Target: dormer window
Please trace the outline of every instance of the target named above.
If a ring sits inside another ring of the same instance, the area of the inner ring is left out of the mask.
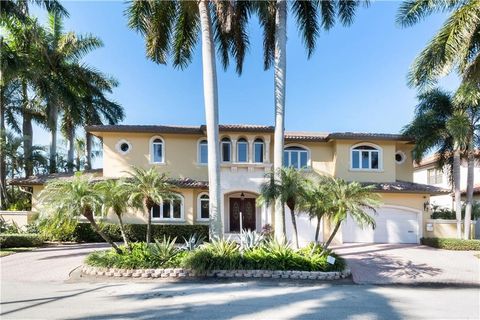
[[[242,163],[244,163],[248,161],[248,143],[246,139],[242,138],[238,140],[237,145],[237,162]]]
[[[222,162],[231,162],[231,157],[232,147],[231,142],[229,138],[223,138],[221,142],[221,150]]]
[[[307,167],[309,162],[309,153],[305,148],[298,146],[292,146],[284,149],[284,159],[283,161],[284,167],[292,167],[298,169],[302,169]]]
[[[254,162],[257,163],[263,163],[264,161],[264,143],[262,139],[258,138],[254,140]]]
[[[367,144],[363,144],[352,147],[351,152],[351,169],[356,170],[380,170],[382,165],[381,164],[381,149],[373,145]]]
[[[158,137],[154,137],[151,141],[151,162],[154,163],[164,163],[165,161],[164,142],[162,138]]]

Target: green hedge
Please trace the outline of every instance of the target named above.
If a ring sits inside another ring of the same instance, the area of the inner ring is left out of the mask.
[[[43,244],[43,241],[38,234],[0,234],[0,248],[26,247],[35,247],[39,246]]]
[[[176,237],[178,242],[184,242],[183,237],[187,238],[192,234],[196,233],[205,237],[208,238],[209,229],[208,225],[152,225],[152,239],[163,239],[164,236],[173,238]],[[79,223],[75,228],[73,233],[65,239],[61,241],[90,242],[103,242],[104,240],[94,231],[89,223]],[[147,224],[125,224],[125,231],[127,236],[130,241],[145,241]],[[101,230],[114,241],[122,241],[119,225],[115,224],[101,224]],[[46,239],[49,240],[59,240],[57,239]]]
[[[450,238],[421,238],[421,244],[437,248],[449,250],[461,250],[476,251],[480,251],[480,240],[466,240]]]

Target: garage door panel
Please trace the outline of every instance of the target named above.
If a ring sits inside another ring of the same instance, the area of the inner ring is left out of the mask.
[[[417,243],[419,228],[417,217],[418,214],[411,211],[394,208],[383,207],[377,210],[377,214],[372,214],[376,222],[376,227],[374,231],[371,227],[360,228],[349,216],[342,227],[343,242],[382,243]]]

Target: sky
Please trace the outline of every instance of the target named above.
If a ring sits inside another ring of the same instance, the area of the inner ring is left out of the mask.
[[[392,1],[375,1],[367,8],[360,8],[353,24],[349,27],[336,26],[328,32],[321,32],[314,55],[308,59],[293,18],[288,17],[286,117],[286,130],[295,131],[396,133],[412,119],[416,102],[416,90],[408,87],[406,80],[407,72],[415,57],[429,41],[445,20],[445,15],[437,14],[412,27],[402,28],[395,24],[395,18],[400,2]],[[124,11],[128,5],[122,1],[65,1],[64,5],[70,13],[70,18],[65,21],[65,31],[74,31],[81,34],[90,33],[102,39],[105,46],[89,54],[84,61],[119,80],[120,85],[110,97],[122,105],[127,113],[123,124],[150,124],[199,125],[205,123],[204,114],[200,41],[197,46],[193,61],[185,70],[178,70],[169,65],[159,65],[146,59],[144,41],[140,35],[128,28]],[[224,71],[218,63],[218,79],[220,123],[232,123],[274,125],[273,70],[263,71],[262,39],[256,16],[252,16],[249,27],[250,47],[245,60],[243,75],[237,76],[233,66]],[[440,82],[445,89],[455,90],[459,80],[453,75]],[[48,135],[37,128],[35,142],[39,144],[48,144]],[[41,21],[45,21],[46,12],[36,9],[32,11]]]

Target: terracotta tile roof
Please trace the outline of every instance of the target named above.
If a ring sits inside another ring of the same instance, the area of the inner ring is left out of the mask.
[[[288,141],[293,141],[320,142],[324,142],[328,141],[328,137],[329,135],[328,133],[312,132],[287,132],[289,131],[285,132],[285,140]]]
[[[397,141],[414,142],[413,138],[400,134],[373,133],[365,133],[345,132],[338,132],[334,133],[330,133],[328,136],[329,139],[343,139],[347,140],[354,139],[365,139],[386,140]]]
[[[225,125],[220,124],[219,126],[219,130],[225,132],[234,132],[238,131],[247,132],[274,132],[274,127],[272,126],[257,125],[235,124],[223,124]],[[202,125],[201,127],[204,132],[206,129],[206,125]]]
[[[480,194],[480,185],[474,185],[473,192],[473,194]],[[464,190],[462,190],[461,193],[462,195],[466,195],[466,189]]]
[[[379,182],[381,183],[373,182],[365,182],[361,185],[370,186],[374,186],[374,191],[382,193],[411,193],[432,194],[430,195],[439,194],[449,194],[450,192],[449,190],[429,185],[410,182],[397,180],[396,182]]]
[[[85,127],[85,130],[89,132],[124,132],[147,133],[168,133],[191,134],[203,134],[203,132],[199,126],[185,126],[163,125],[94,125]]]

